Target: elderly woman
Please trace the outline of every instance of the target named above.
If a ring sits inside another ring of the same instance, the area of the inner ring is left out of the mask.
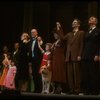
[[[30,38],[28,34],[29,33],[23,33],[21,37],[20,49],[19,58],[19,76],[20,74],[19,81],[20,79],[19,84],[19,86],[20,90],[25,92],[26,90],[27,92],[28,86],[29,72],[28,62],[29,56],[29,44]]]

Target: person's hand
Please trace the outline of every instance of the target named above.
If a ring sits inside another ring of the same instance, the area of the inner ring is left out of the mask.
[[[81,57],[79,55],[77,58],[78,61],[81,61]]]
[[[99,61],[99,56],[95,56],[94,59],[94,61]]]
[[[7,55],[8,54],[4,53],[4,57],[7,57]]]

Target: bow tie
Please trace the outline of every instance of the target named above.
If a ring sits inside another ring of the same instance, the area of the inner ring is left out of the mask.
[[[92,28],[90,28],[89,31],[92,31]]]
[[[36,38],[32,38],[32,41],[36,40]]]
[[[92,28],[89,29],[89,35],[92,31]]]

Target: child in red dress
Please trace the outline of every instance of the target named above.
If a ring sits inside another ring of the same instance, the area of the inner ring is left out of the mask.
[[[51,61],[50,58],[51,60],[50,56],[51,58],[51,50],[50,52],[52,44],[51,43],[47,43],[46,46],[45,51],[43,55],[43,58],[41,64],[40,71],[42,79],[42,93],[44,93],[48,94],[50,89],[51,77],[52,73],[51,72],[51,67],[50,69],[51,65],[50,67],[51,63],[50,65]]]

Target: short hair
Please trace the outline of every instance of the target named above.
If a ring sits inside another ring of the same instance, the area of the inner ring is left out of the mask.
[[[88,19],[93,18],[94,18],[96,22],[96,25],[98,21],[97,18],[98,17],[92,16]]]
[[[52,47],[52,43],[46,43],[46,45],[47,45],[51,48]]]
[[[78,18],[74,18],[75,21],[76,19],[79,25],[81,24],[81,22]]]
[[[32,28],[31,31],[34,30],[38,33],[38,30],[36,28]]]

